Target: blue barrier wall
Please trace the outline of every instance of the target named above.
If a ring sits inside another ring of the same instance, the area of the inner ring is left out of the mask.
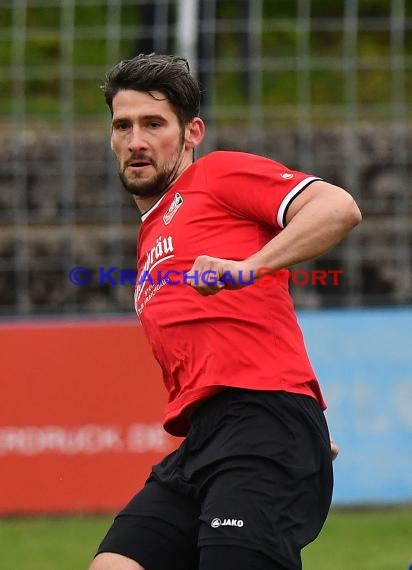
[[[386,309],[335,310],[316,312],[300,312],[299,318],[305,337],[307,348],[328,404],[327,418],[332,436],[339,444],[341,452],[335,463],[335,481],[334,504],[410,502],[412,498],[412,308]]]

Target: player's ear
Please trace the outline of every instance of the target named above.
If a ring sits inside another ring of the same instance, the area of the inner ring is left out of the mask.
[[[195,148],[200,144],[204,137],[205,129],[204,123],[200,117],[194,117],[185,127],[185,147],[187,150],[191,150]]]
[[[113,143],[113,126],[111,130],[110,142],[110,146],[112,151],[114,152]]]

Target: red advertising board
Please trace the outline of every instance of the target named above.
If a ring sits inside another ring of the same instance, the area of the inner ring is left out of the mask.
[[[1,369],[0,402],[0,514],[93,512],[117,510],[142,486],[153,464],[175,448],[181,441],[166,434],[161,425],[166,397],[159,370],[141,330],[133,318],[98,321],[73,321],[0,325]]]

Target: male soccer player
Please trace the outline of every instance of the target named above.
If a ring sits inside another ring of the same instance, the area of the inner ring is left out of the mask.
[[[321,391],[307,356],[285,279],[271,279],[267,274],[322,254],[343,238],[362,216],[349,193],[312,175],[290,169],[267,158],[239,152],[214,152],[195,161],[192,154],[203,138],[205,127],[199,115],[200,88],[182,58],[164,55],[141,55],[117,65],[107,74],[104,91],[112,116],[111,144],[118,161],[120,177],[126,190],[132,193],[142,216],[138,248],[138,272],[134,305],[162,371],[169,398],[163,427],[173,435],[186,436],[181,446],[153,468],[146,484],[119,514],[101,544],[89,570],[297,570],[301,568],[301,549],[318,535],[329,511],[332,491],[331,450]]]

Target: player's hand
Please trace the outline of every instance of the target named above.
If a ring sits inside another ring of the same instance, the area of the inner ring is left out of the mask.
[[[245,262],[241,262],[212,257],[205,255],[201,255],[195,261],[192,267],[188,273],[187,283],[200,294],[204,296],[214,295],[223,289],[236,290],[244,287],[253,282],[253,274]]]
[[[336,458],[339,453],[339,448],[335,442],[331,439],[330,440],[330,444],[332,461],[336,459]]]

